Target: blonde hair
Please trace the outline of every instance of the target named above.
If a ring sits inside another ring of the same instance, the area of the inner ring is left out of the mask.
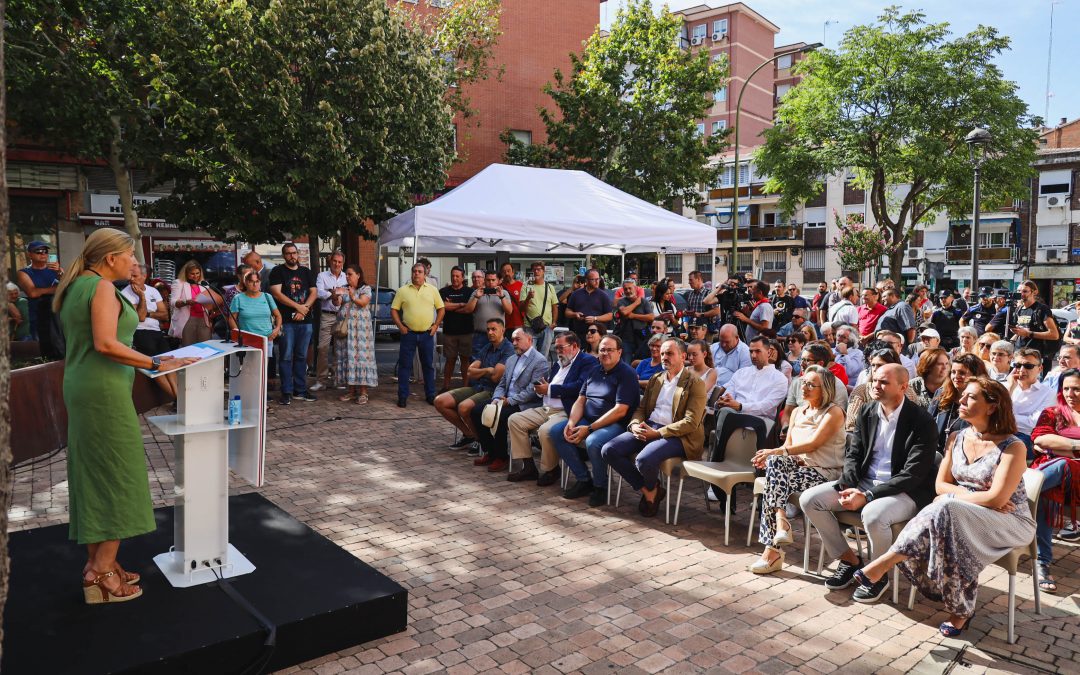
[[[134,249],[135,243],[133,238],[125,232],[111,228],[103,228],[93,232],[88,236],[80,253],[66,271],[55,293],[53,303],[53,311],[58,313],[61,309],[65,293],[69,285],[85,271],[99,264],[109,255],[118,255]]]
[[[176,278],[180,280],[184,283],[188,283],[188,274],[191,269],[196,268],[205,275],[202,265],[196,259],[190,259],[183,265],[177,274]]]

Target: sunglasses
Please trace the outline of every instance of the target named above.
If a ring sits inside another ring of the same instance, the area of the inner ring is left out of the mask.
[[[589,334],[597,334],[600,332],[596,329],[588,329],[587,332]]]
[[[37,248],[39,249],[34,249],[30,251],[28,251],[32,254],[46,254],[50,251],[49,250],[48,248]]]
[[[1026,370],[1031,370],[1039,367],[1039,364],[1027,363],[1018,362],[1010,363],[1011,369],[1017,369],[1022,368]]]

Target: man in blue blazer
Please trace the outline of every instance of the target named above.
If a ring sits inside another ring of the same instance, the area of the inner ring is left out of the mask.
[[[554,425],[565,420],[577,399],[583,384],[600,364],[596,357],[582,351],[578,336],[571,331],[559,336],[555,341],[557,361],[551,368],[548,376],[532,383],[534,392],[542,398],[541,405],[511,415],[508,424],[510,439],[511,460],[523,460],[522,469],[509,474],[508,480],[512,482],[535,479],[540,487],[557,483],[560,477],[558,454],[547,432]],[[534,461],[529,434],[537,429],[542,449],[539,471]]]

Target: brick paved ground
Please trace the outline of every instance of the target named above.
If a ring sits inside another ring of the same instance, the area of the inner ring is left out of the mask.
[[[318,659],[287,672],[319,673],[536,672],[850,672],[1075,672],[1080,633],[1077,598],[1080,550],[1058,543],[1060,594],[1044,597],[1044,616],[1034,615],[1029,575],[1019,575],[1018,645],[1007,645],[1005,631],[1007,575],[995,567],[984,572],[978,614],[964,640],[944,640],[935,629],[944,616],[938,604],[920,599],[911,613],[887,603],[874,606],[851,604],[848,593],[825,594],[819,580],[792,566],[771,577],[756,577],[745,570],[759,550],[745,548],[747,501],[742,497],[729,546],[723,546],[722,519],[706,513],[698,483],[688,483],[678,527],[639,517],[625,490],[621,509],[595,508],[562,499],[557,489],[505,482],[505,475],[474,468],[463,454],[446,450],[452,434],[430,407],[414,398],[404,412],[393,405],[393,388],[384,385],[366,408],[328,400],[276,410],[270,421],[267,482],[261,494],[409,589],[409,627],[405,633]],[[66,487],[62,454],[17,472],[12,530],[66,522]],[[155,506],[169,504],[171,447],[165,437],[146,431],[147,453]],[[236,480],[234,492],[252,489]],[[802,558],[793,547],[788,559]]]

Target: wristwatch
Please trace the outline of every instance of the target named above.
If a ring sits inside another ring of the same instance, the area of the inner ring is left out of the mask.
[[[591,424],[586,426],[586,431],[587,433],[591,433],[593,430]]]
[[[868,490],[863,493],[865,498],[866,498],[867,503],[871,502],[874,498],[872,491]]]
[[[161,358],[157,356],[151,356],[152,364],[149,370],[152,372],[156,372],[159,370],[161,363]]]

